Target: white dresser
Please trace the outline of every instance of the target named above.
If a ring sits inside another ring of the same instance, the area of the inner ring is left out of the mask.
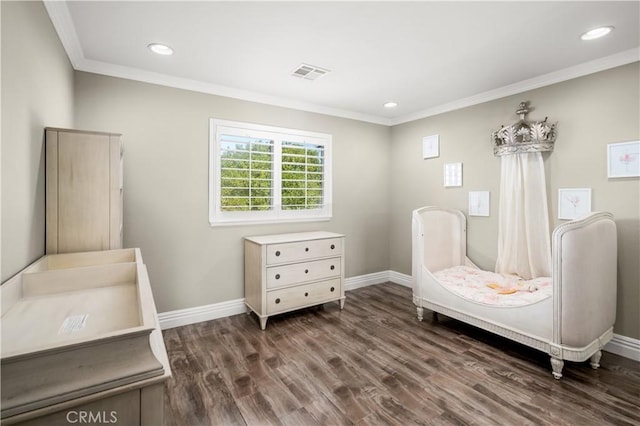
[[[264,330],[269,316],[332,301],[339,301],[340,308],[344,308],[344,235],[320,231],[311,232],[245,237],[245,302],[249,310],[255,312],[260,320],[260,326]]]

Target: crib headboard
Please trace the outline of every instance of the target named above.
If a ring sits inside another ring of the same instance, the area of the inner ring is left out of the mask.
[[[598,337],[615,323],[616,314],[617,266],[617,229],[611,213],[599,212],[560,225],[554,230],[552,240],[552,273],[554,285],[554,341],[566,345],[580,346]]]
[[[466,254],[466,218],[459,210],[428,206],[413,211],[413,223],[414,255],[422,256],[421,262],[429,271],[434,272],[451,267],[465,264]],[[415,264],[420,259],[413,259]]]

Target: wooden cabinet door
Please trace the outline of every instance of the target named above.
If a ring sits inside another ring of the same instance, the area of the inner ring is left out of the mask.
[[[76,133],[59,133],[58,144],[58,253],[77,251],[104,250],[109,248],[110,208],[110,145],[108,136]]]
[[[122,248],[121,228],[122,220],[122,183],[121,142],[120,135],[104,133],[56,129],[47,129],[46,166],[46,216],[47,238],[46,253],[62,253],[104,250]]]

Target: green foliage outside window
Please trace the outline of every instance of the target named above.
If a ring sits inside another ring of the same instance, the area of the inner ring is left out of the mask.
[[[221,164],[221,210],[226,211],[261,211],[273,209],[273,170],[274,142],[270,140],[228,135],[224,135],[220,145]],[[322,208],[323,201],[324,151],[322,146],[293,142],[283,142],[281,161],[281,197],[283,210],[295,210]]]
[[[323,201],[323,147],[301,143],[284,142],[282,149],[282,187],[281,191],[282,203],[282,208],[286,210],[295,210],[321,208]]]
[[[270,210],[272,206],[272,169],[273,141],[225,135],[224,140],[221,144],[221,210],[226,211],[251,211]]]

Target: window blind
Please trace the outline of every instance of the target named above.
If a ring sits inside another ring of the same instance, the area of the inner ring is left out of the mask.
[[[323,145],[282,141],[281,176],[282,181],[281,190],[281,204],[283,210],[293,210],[321,208],[323,204],[324,149]]]
[[[272,188],[273,184],[273,171],[274,141],[272,140],[224,134],[220,137],[220,203],[222,211],[258,211],[271,210],[273,206]]]

